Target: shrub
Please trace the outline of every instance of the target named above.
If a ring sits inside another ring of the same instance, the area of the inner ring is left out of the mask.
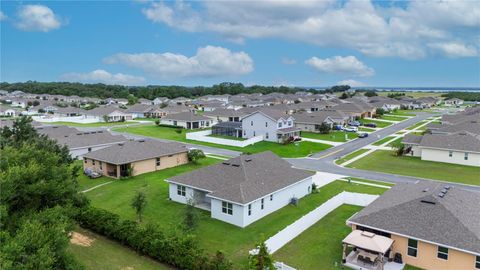
[[[193,149],[188,152],[188,157],[189,161],[194,162],[192,163],[197,163],[199,159],[201,159],[206,157],[203,151],[199,149]]]
[[[329,125],[323,122],[322,123],[319,128],[319,132],[322,134],[329,134],[331,129]]]
[[[385,114],[385,110],[382,108],[377,108],[376,111],[376,115],[384,115]]]
[[[175,128],[175,132],[178,134],[181,134],[182,133],[182,129],[181,128],[177,128],[176,130]]]
[[[154,121],[157,126],[161,125],[160,124],[160,120],[159,119],[155,119],[155,121]]]
[[[166,235],[157,225],[149,224],[145,226],[141,226],[133,221],[127,220],[121,220],[118,215],[105,210],[92,207],[83,208],[75,217],[80,226],[106,236],[130,247],[142,255],[146,255],[159,261],[180,269],[194,270],[221,269],[231,269],[231,264],[224,258],[223,253],[220,252],[213,258],[208,257],[198,246],[196,239],[191,235],[186,235],[173,232]]]

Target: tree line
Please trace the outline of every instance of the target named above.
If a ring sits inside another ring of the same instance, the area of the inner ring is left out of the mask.
[[[452,98],[456,98],[461,99],[465,101],[480,101],[480,92],[449,92],[444,94],[443,93],[442,97],[446,97],[448,99]]]

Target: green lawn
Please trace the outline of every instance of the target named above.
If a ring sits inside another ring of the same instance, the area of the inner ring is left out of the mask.
[[[422,270],[424,269],[420,268],[413,266],[409,265],[405,265],[404,270]]]
[[[83,172],[83,161],[81,160],[76,160],[75,162],[74,160],[74,165],[78,165],[81,168],[79,173],[80,173],[77,179],[79,186],[79,190],[82,191],[101,184],[104,183],[111,181],[113,179],[106,177],[103,176],[99,178],[93,179],[88,178]]]
[[[479,171],[478,167],[460,165],[422,160],[418,157],[413,157],[403,156],[401,157],[393,156],[392,151],[384,151],[378,150],[346,166],[352,168],[375,171],[410,176],[439,180],[462,183],[473,185],[480,185]]]
[[[416,124],[411,126],[405,129],[408,130],[412,130],[420,126],[425,124],[427,122],[425,121],[421,121],[417,123]],[[425,126],[419,129],[417,130],[423,130],[427,128]]]
[[[297,237],[273,254],[274,259],[285,263],[288,265],[298,269],[338,269],[341,264],[342,256],[342,240],[351,232],[351,228],[345,224],[346,220],[354,214],[362,209],[362,207],[350,205],[342,205],[324,217]],[[338,266],[334,266],[336,262]]]
[[[399,91],[395,92],[385,91],[379,91],[381,92],[377,92],[379,96],[388,96],[388,94],[395,93],[405,93],[405,96],[409,96],[414,98],[427,97],[441,97],[442,94],[446,94],[445,93],[439,92],[434,92],[416,91],[418,92],[412,91]]]
[[[87,230],[79,228],[74,231],[78,233],[92,241],[89,246],[84,246],[72,243],[69,246],[68,251],[72,253],[76,259],[84,265],[86,270],[108,270],[133,269],[138,270],[173,269],[149,258],[140,255],[127,247]]]
[[[243,141],[247,139],[232,136],[220,135],[216,135],[212,134],[207,136],[212,137],[226,139],[239,141]]]
[[[396,139],[388,144],[387,146],[394,146],[398,143],[402,143],[401,142],[403,139],[403,137],[400,137]]]
[[[185,133],[190,131],[182,130],[182,133],[177,133],[175,128],[150,125],[148,126],[144,126],[124,127],[115,129],[115,131],[122,132],[126,132],[146,136],[167,139],[214,147],[249,153],[257,153],[267,151],[269,150],[282,157],[304,157],[311,154],[325,150],[331,147],[331,145],[324,144],[305,141],[303,142],[284,145],[276,143],[264,141],[251,145],[242,148],[204,142],[189,140],[185,139]]]
[[[347,155],[335,161],[337,165],[338,164],[340,165],[342,164],[349,160],[366,152],[370,150],[368,149],[360,149]]]
[[[137,121],[128,121],[126,122],[106,122],[90,123],[82,124],[84,123],[65,122],[56,122],[46,123],[44,124],[55,125],[64,125],[78,127],[93,127],[112,126],[125,125],[130,124],[134,124],[139,122]]]
[[[372,145],[379,146],[390,140],[394,139],[396,137],[390,136],[386,136],[388,137],[385,137],[373,143],[372,144]]]
[[[344,142],[348,141],[344,138],[346,133],[348,140],[352,140],[353,139],[358,138],[358,134],[354,132],[333,131],[332,131],[328,134],[323,134],[310,132],[306,132],[302,131],[301,133],[301,137],[309,138],[314,139],[330,141],[337,142]]]
[[[394,123],[380,121],[367,119],[363,119],[359,120],[362,124],[363,125],[367,123],[375,123],[379,129],[380,128],[381,128],[389,126],[393,124]]]
[[[361,178],[352,177],[348,177],[345,179],[350,179],[356,181],[369,183],[381,185],[393,187],[395,185],[394,183],[379,181],[369,180]]]
[[[394,116],[387,115],[383,115],[382,114],[381,119],[387,120],[400,122],[401,121],[407,120],[409,118]]]
[[[223,250],[235,264],[235,269],[241,268],[247,261],[248,251],[253,248],[255,243],[276,233],[299,218],[317,207],[332,197],[344,190],[371,194],[382,194],[384,189],[340,181],[336,181],[321,188],[319,193],[310,195],[300,200],[298,206],[287,206],[250,225],[244,229],[210,218],[210,212],[199,210],[200,214],[198,227],[195,232],[202,248],[213,254],[217,250]],[[185,206],[168,200],[168,185],[163,179],[216,162],[222,162],[219,160],[207,159],[202,161],[200,165],[186,165],[142,175],[125,180],[120,180],[86,193],[93,206],[102,208],[118,214],[123,218],[132,219],[136,218],[134,210],[130,206],[131,199],[138,190],[143,190],[147,197],[147,204],[144,214],[144,222],[153,222],[166,229],[178,228],[182,221]]]
[[[410,116],[415,116],[415,114],[410,111],[412,110],[397,110],[395,111],[394,111],[387,113],[393,115]]]
[[[358,131],[368,132],[372,132],[376,131],[376,130],[372,128],[362,127],[358,127]]]

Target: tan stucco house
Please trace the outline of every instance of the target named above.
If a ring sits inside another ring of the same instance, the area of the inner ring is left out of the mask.
[[[172,142],[161,142],[154,140],[139,140],[135,141],[128,141],[120,143],[95,151],[88,153],[83,156],[84,163],[84,169],[90,169],[103,175],[117,179],[123,177],[140,175],[141,174],[164,169],[181,165],[188,163],[188,150],[185,145]]]
[[[344,264],[365,269],[382,269],[380,263],[390,260],[428,270],[433,269],[437,270],[458,269],[471,270],[480,269],[480,196],[478,192],[465,190],[460,187],[447,186],[447,184],[429,181],[396,185],[362,210],[351,217],[346,223],[352,227],[352,233],[344,239]],[[363,241],[354,241],[360,237],[364,237]]]

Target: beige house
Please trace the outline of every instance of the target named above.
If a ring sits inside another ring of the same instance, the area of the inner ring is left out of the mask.
[[[480,196],[477,192],[465,190],[461,188],[448,186],[442,183],[423,181],[415,184],[399,184],[392,188],[364,209],[352,216],[346,223],[352,227],[352,233],[344,239],[344,264],[358,269],[384,269],[385,264],[392,262],[404,265],[409,265],[424,269],[447,270],[463,269],[468,270],[480,269]]]
[[[84,163],[84,170],[89,169],[106,176],[118,179],[122,177],[134,176],[158,170],[174,167],[188,163],[188,149],[184,145],[177,143],[169,143],[152,140],[140,140],[136,141],[127,141],[123,143],[116,144],[109,147],[88,153],[83,156]]]

